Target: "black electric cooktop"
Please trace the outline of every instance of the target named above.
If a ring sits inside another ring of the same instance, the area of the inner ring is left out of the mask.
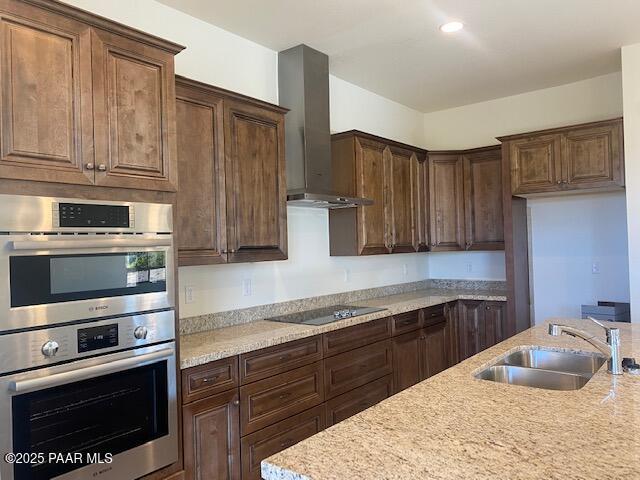
[[[317,326],[330,323],[344,319],[368,314],[386,310],[385,308],[371,307],[365,307],[338,305],[324,308],[299,312],[271,318],[266,320],[288,323],[292,323]]]

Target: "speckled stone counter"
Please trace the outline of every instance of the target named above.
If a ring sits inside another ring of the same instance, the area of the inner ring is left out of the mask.
[[[370,321],[390,315],[441,304],[460,299],[506,301],[506,296],[499,291],[491,290],[426,289],[402,294],[394,295],[353,302],[357,306],[374,306],[387,308],[388,310],[342,320],[321,326],[311,326],[274,322],[263,320],[181,336],[180,347],[181,369],[188,368],[216,360],[323,333]]]
[[[474,374],[508,352],[527,346],[540,346],[593,352],[594,348],[582,340],[565,336],[550,337],[545,325],[532,328],[398,394],[363,412],[265,460],[262,465],[262,475],[266,480],[411,479],[640,479],[640,376],[613,376],[607,373],[605,364],[582,389],[575,391],[557,391],[510,385],[475,379]],[[621,329],[622,356],[640,358],[640,325],[614,324]],[[604,338],[604,332],[588,321],[553,319],[561,323],[575,325]]]

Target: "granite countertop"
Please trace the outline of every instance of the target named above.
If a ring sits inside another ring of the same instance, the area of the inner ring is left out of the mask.
[[[510,385],[475,379],[472,375],[492,362],[497,357],[527,345],[594,352],[594,348],[582,340],[565,336],[550,337],[544,324],[527,330],[336,425],[264,461],[261,469],[266,480],[395,479],[640,479],[640,376],[607,374],[605,364],[582,389],[575,391],[557,391]],[[640,326],[617,323],[621,331],[622,356],[640,358]],[[552,319],[563,323],[578,326],[604,339],[602,329],[584,320]]]
[[[388,310],[342,320],[321,326],[311,326],[273,322],[266,320],[260,320],[244,324],[180,336],[180,360],[182,369],[188,368],[224,358],[343,328],[367,322],[390,315],[441,304],[460,299],[506,301],[506,296],[501,292],[493,290],[428,289],[352,302],[356,306],[369,306],[384,307]]]

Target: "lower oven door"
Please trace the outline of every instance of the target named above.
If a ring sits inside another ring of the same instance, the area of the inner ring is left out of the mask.
[[[0,378],[0,455],[0,480],[80,479],[97,478],[107,480],[131,480],[178,461],[175,342],[161,344],[102,356]]]

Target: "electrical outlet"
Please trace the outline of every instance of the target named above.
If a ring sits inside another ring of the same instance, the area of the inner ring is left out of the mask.
[[[599,262],[593,262],[592,265],[592,274],[600,274],[600,266]]]
[[[473,271],[473,264],[469,262],[469,263],[464,264],[466,265],[466,272],[468,273],[472,273]]]
[[[403,264],[403,276],[406,277],[408,276],[408,268],[407,264]]]
[[[251,296],[252,294],[252,286],[251,279],[243,279],[242,282],[242,295],[245,296]]]
[[[346,283],[350,282],[351,277],[350,270],[347,268],[343,269],[344,281]]]
[[[189,304],[194,302],[194,287],[192,286],[186,286],[185,289],[185,304]]]

